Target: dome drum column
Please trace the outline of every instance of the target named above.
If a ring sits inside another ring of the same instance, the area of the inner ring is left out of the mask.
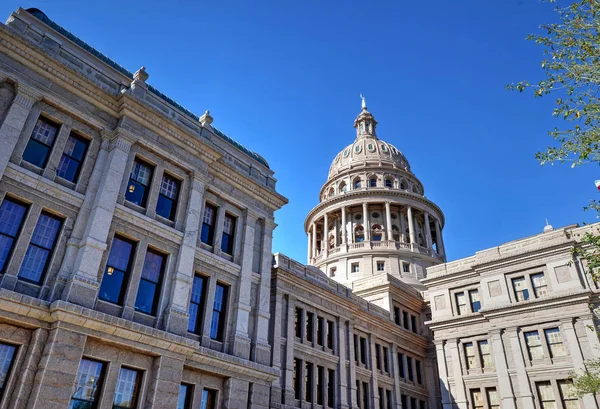
[[[385,204],[386,224],[386,238],[389,242],[393,239],[392,232],[391,211],[391,205],[390,201],[386,201]]]
[[[411,248],[412,249],[414,249],[416,244],[415,232],[414,225],[414,220],[413,216],[412,207],[408,205],[407,210],[407,214],[409,233],[409,237]]]
[[[321,239],[322,243],[324,257],[328,257],[329,247],[329,230],[328,215],[326,212],[324,215],[324,223],[322,241]]]
[[[426,212],[424,212],[424,224],[426,236],[426,244],[428,249],[433,249],[432,245],[431,228],[429,220],[429,214]]]
[[[364,241],[368,243],[369,243],[371,239],[370,223],[369,218],[368,210],[368,206],[367,202],[363,202],[362,204],[363,216],[363,221]]]

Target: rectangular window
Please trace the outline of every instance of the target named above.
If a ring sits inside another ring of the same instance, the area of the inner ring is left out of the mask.
[[[394,320],[395,324],[400,326],[401,324],[401,319],[400,310],[398,307],[394,306],[393,308],[394,314]]]
[[[179,191],[181,182],[178,180],[166,174],[163,174],[156,209],[156,213],[161,216],[174,222],[176,216]]]
[[[405,378],[404,365],[404,355],[405,354],[399,353],[397,355],[398,360],[399,376],[401,378]]]
[[[188,331],[196,334],[200,334],[201,330],[207,293],[208,278],[199,275],[195,275],[193,281],[190,302],[188,312],[189,312]]]
[[[411,328],[412,332],[417,333],[418,331],[417,321],[417,317],[413,315],[411,315]]]
[[[515,296],[516,302],[524,301],[529,299],[529,291],[527,288],[526,281],[524,277],[512,278],[512,284]]]
[[[402,264],[403,270],[403,272],[406,273],[410,273],[410,263],[404,263]]]
[[[422,374],[421,361],[419,360],[415,360],[416,376],[417,382],[418,384],[422,384]]]
[[[148,250],[146,254],[141,277],[139,284],[138,291],[135,303],[135,309],[148,314],[155,315],[158,305],[166,256],[159,253],[153,250]]]
[[[118,378],[113,403],[113,409],[132,409],[136,407],[138,398],[141,380],[141,375],[140,371],[123,367],[122,367]]]
[[[217,396],[217,392],[216,390],[208,389],[204,388],[206,389],[203,389],[201,405],[201,409],[216,409]]]
[[[463,315],[467,313],[468,312],[465,294],[464,292],[460,292],[455,294],[457,309],[458,316],[459,315]]]
[[[324,345],[324,341],[323,339],[324,333],[323,329],[324,321],[323,317],[317,317],[317,343],[320,347]]]
[[[354,273],[358,273],[360,271],[359,268],[359,263],[352,263],[351,266],[351,272]]]
[[[478,290],[474,289],[476,290],[471,290],[468,292],[470,301],[471,309],[472,312],[478,312],[481,308],[481,304],[478,292]]]
[[[414,381],[413,368],[413,358],[408,356],[406,358],[407,364],[408,380],[410,381]]]
[[[0,403],[2,399],[11,373],[11,372],[17,348],[16,346],[0,343]]]
[[[125,199],[130,202],[141,207],[145,207],[150,189],[149,188],[151,183],[153,171],[153,166],[137,158],[136,157],[131,171],[128,186],[126,192]]]
[[[390,390],[386,390],[386,408],[388,409],[392,409],[392,394]]]
[[[574,391],[572,381],[568,380],[560,380],[557,382],[560,393],[562,402],[565,409],[580,409],[579,400]]]
[[[314,331],[313,333],[314,327],[314,314],[310,312],[306,312],[306,340],[309,342],[313,342],[314,336]]]
[[[537,382],[536,385],[538,392],[539,397],[540,405],[542,409],[556,409],[556,403],[553,389],[550,381],[546,381],[544,382]]]
[[[381,346],[378,344],[375,345],[376,349],[376,368],[379,370],[381,370]]]
[[[566,352],[562,337],[559,328],[550,328],[544,330],[545,336],[548,346],[550,353],[551,358],[560,357],[566,356]]]
[[[305,367],[305,401],[310,402],[314,401],[313,400],[313,364],[309,362],[306,362]]]
[[[114,236],[110,252],[105,270],[99,292],[99,298],[103,300],[118,304],[122,303],[125,291],[126,284],[128,280],[130,272],[133,257],[134,243],[128,240]]]
[[[379,409],[385,409],[384,395],[384,391],[383,388],[379,387],[378,389],[379,401]]]
[[[475,351],[474,346],[472,342],[464,343],[465,360],[467,368],[468,369],[472,369],[476,367],[476,362]]]
[[[353,334],[353,341],[354,355],[356,364],[360,363],[359,362],[359,343],[358,336],[355,334]]]
[[[356,400],[358,408],[362,409],[363,408],[361,398],[361,392],[360,394],[361,389],[361,385],[359,381],[360,380],[356,380]]]
[[[386,347],[382,347],[382,356],[384,372],[389,373],[388,353],[388,348]]]
[[[81,169],[83,160],[84,160],[90,141],[74,133],[71,133],[68,139],[57,169],[57,176],[58,176],[70,182],[75,183],[77,182]]]
[[[336,378],[335,380],[336,375],[335,370],[331,369],[328,369],[328,377],[327,392],[328,390],[327,397],[327,406],[333,408],[335,405],[335,386]]]
[[[334,322],[328,320],[327,323],[327,348],[332,349],[333,349],[333,345],[334,327]]]
[[[542,273],[538,273],[530,275],[530,277],[535,297],[538,298],[547,294],[548,290],[544,274]]]
[[[484,409],[483,398],[480,389],[471,389],[471,398],[472,404],[474,409]]]
[[[89,409],[97,407],[102,386],[105,368],[104,363],[89,359],[83,358],[80,362],[76,379],[75,390],[71,398],[69,409]]]
[[[229,287],[221,283],[217,283],[216,286],[210,332],[211,339],[221,342],[223,341],[225,327],[226,311]]]
[[[335,277],[336,273],[336,269],[337,271],[336,267],[331,267],[330,270],[330,277]]]
[[[217,208],[213,206],[208,203],[206,203],[204,208],[203,219],[200,238],[202,243],[213,246],[215,219]]]
[[[403,324],[405,329],[409,330],[409,323],[410,325],[409,319],[409,315],[407,311],[402,311],[402,318]]]
[[[360,337],[360,353],[361,363],[365,365],[367,364],[367,339],[363,337]]]
[[[302,321],[303,309],[296,307],[295,312],[295,336],[299,338],[303,337],[302,336],[302,325],[303,327]]]
[[[234,237],[235,230],[236,218],[227,214],[226,214],[224,218],[224,226],[222,236],[221,246],[221,250],[226,254],[233,255]]]
[[[368,409],[369,407],[369,400],[370,402],[369,393],[369,383],[365,382],[362,383],[363,390],[362,390],[363,408]]]
[[[403,409],[408,407],[407,404],[407,395],[401,394],[401,406]]]
[[[40,117],[37,121],[23,154],[23,160],[32,164],[40,168],[45,168],[48,159],[60,126],[42,117]]]
[[[295,399],[300,400],[301,398],[301,387],[300,383],[301,381],[301,377],[302,361],[298,359],[294,358],[293,386],[294,388]]]
[[[50,260],[55,244],[56,240],[62,224],[62,219],[48,213],[42,212],[38,220],[29,245],[19,271],[18,275],[19,279],[39,284],[42,282]]]
[[[539,335],[538,331],[530,331],[524,333],[527,348],[530,360],[543,359],[544,355],[543,353],[543,349]]]
[[[178,399],[177,409],[191,409],[191,406],[193,394],[193,385],[183,383],[180,384],[180,388],[179,392]]]
[[[0,273],[4,273],[9,259],[12,254],[16,240],[21,230],[28,207],[24,204],[15,200],[9,198],[5,198],[0,207]]]
[[[486,340],[480,340],[482,341],[478,341],[478,346],[481,362],[481,367],[484,368],[491,368],[492,366],[492,360],[488,341]]]
[[[420,404],[419,408],[422,409],[426,409],[426,402],[421,400],[420,402],[419,400],[419,406]]]
[[[380,272],[385,270],[385,263],[382,261],[378,261],[377,264],[377,271],[381,271]]]
[[[487,398],[490,409],[500,409],[500,401],[498,393],[496,389],[497,388],[487,388],[486,390]]]
[[[323,395],[324,379],[324,367],[320,366],[317,366],[317,381],[316,386],[317,394],[316,398],[318,406],[319,405],[323,405],[324,399]]]
[[[417,399],[413,397],[410,398],[411,404],[411,408],[416,408],[417,406]]]

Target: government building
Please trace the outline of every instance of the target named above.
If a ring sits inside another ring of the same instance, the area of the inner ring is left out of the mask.
[[[287,203],[266,160],[215,127],[209,110],[199,117],[151,86],[144,66],[132,74],[36,9],[17,9],[0,28],[0,409],[329,409],[547,409],[599,408],[596,397],[575,398],[568,378],[571,371],[584,371],[587,360],[600,357],[595,309],[599,290],[582,261],[570,251],[593,226],[546,227],[541,234],[477,252],[474,256],[446,263],[443,235],[445,220],[441,209],[425,195],[425,189],[400,150],[378,137],[377,122],[363,101],[347,145],[333,160],[316,205],[303,221],[308,243],[306,264],[272,251],[275,212]]]

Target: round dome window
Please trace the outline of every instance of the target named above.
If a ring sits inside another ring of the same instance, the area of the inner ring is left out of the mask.
[[[360,153],[362,151],[362,147],[361,146],[357,144],[357,145],[354,146],[354,150],[356,153]]]
[[[350,155],[350,150],[351,149],[347,148],[343,151],[343,156],[344,158],[348,157],[349,153]]]
[[[355,216],[355,220],[360,220],[362,218],[362,214],[358,213],[360,214],[356,214]]]
[[[381,151],[385,153],[389,152],[388,151],[388,147],[386,145],[382,144],[381,147]]]
[[[380,213],[378,212],[373,212],[372,215],[373,218],[378,218],[380,217]]]

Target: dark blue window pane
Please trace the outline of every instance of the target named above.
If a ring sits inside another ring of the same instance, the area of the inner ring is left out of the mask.
[[[88,141],[82,138],[77,137],[70,135],[68,140],[65,149],[64,153],[69,156],[76,160],[81,161],[85,155],[88,145]]]
[[[0,235],[0,271],[4,271],[5,265],[10,255],[14,241],[14,239],[8,236]]]
[[[50,252],[47,250],[34,246],[29,245],[18,275],[19,278],[38,283],[40,282],[46,266]]]
[[[164,256],[156,253],[152,251],[148,251],[146,255],[142,273],[142,278],[150,281],[156,283],[160,282],[162,270],[164,262]]]
[[[223,234],[221,245],[221,250],[226,253],[231,255],[232,249],[232,238],[231,236],[227,234]]]
[[[192,386],[185,384],[181,384],[178,399],[177,409],[189,409],[190,407],[191,400]]]
[[[528,289],[524,289],[523,292],[523,298],[524,300],[528,300],[529,298],[529,294]]]
[[[472,303],[473,312],[477,312],[481,309],[481,305],[479,301],[477,301]]]
[[[85,409],[94,407],[94,404],[97,403],[102,381],[104,364],[103,363],[83,358],[80,363],[76,380],[76,387],[70,404],[69,409]]]
[[[111,266],[116,269],[124,271],[128,269],[128,266],[133,247],[133,244],[118,238],[114,238],[111,250],[107,264]]]
[[[32,164],[40,168],[44,168],[49,154],[50,148],[33,139],[30,139],[27,145],[23,154],[23,160]]]
[[[197,331],[198,321],[199,305],[195,303],[190,303],[188,308],[189,316],[188,327],[188,331],[191,332],[196,333]]]
[[[191,297],[191,301],[195,303],[200,304],[204,289],[205,282],[205,278],[199,276],[195,276],[194,278]]]
[[[156,210],[157,214],[161,216],[170,220],[174,220],[176,207],[174,201],[164,196],[159,195],[157,203],[157,207]]]
[[[38,221],[31,240],[31,243],[43,248],[48,249],[52,249],[54,245],[57,235],[61,225],[61,220],[51,216],[42,213]]]
[[[23,205],[7,199],[5,199],[0,207],[0,232],[9,236],[15,237],[19,231],[27,208]]]
[[[145,186],[138,182],[130,180],[127,189],[126,196],[126,200],[139,206],[144,207],[146,198],[146,186]]]
[[[28,248],[21,266],[18,276],[23,279],[37,283],[41,282],[57,238],[61,224],[61,220],[47,214],[42,213],[39,218]]]
[[[224,322],[225,314],[225,308],[227,301],[227,287],[221,284],[217,284],[216,286],[214,303],[213,306],[213,312],[211,322],[210,333],[210,337],[216,340],[221,341],[223,337]]]
[[[78,178],[82,162],[88,147],[89,142],[86,140],[77,136],[70,135],[68,140],[57,170],[57,175],[62,178],[75,183]]]
[[[204,244],[212,245],[213,237],[213,230],[212,226],[205,224],[202,225],[201,236],[201,242],[206,243]]]
[[[57,169],[57,176],[62,178],[71,182],[75,182],[77,178],[79,169],[80,162],[77,161],[64,155],[61,158],[59,165]]]
[[[16,349],[16,347],[11,345],[0,344],[0,398],[2,397],[2,393],[6,385]]]
[[[124,271],[117,270],[109,266],[107,267],[104,274],[99,292],[99,298],[111,302],[116,303],[120,303],[120,297],[124,279],[125,275]]]
[[[213,339],[217,340],[219,335],[219,329],[220,315],[221,313],[217,311],[213,311],[212,319],[211,320],[210,337]]]
[[[157,298],[157,284],[142,279],[140,281],[137,295],[135,304],[135,308],[140,311],[150,314],[154,314],[154,306],[155,298]]]

